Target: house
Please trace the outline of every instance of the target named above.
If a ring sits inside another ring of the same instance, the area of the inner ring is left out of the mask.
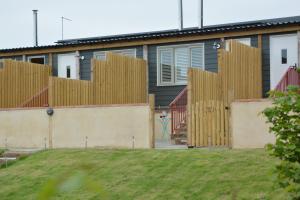
[[[231,39],[235,39],[247,45],[262,48],[262,67],[263,93],[265,97],[269,90],[275,88],[288,67],[299,64],[300,16],[253,21],[207,26],[200,28],[188,28],[180,30],[170,30],[130,34],[62,40],[57,41],[54,45],[27,47],[20,47],[12,49],[4,49],[0,50],[0,59],[13,59],[43,64],[50,64],[53,68],[53,75],[60,77],[75,79],[87,80],[91,80],[91,58],[105,59],[106,52],[109,51],[125,55],[144,59],[148,61],[148,77],[149,93],[154,93],[156,96],[156,106],[166,108],[186,86],[187,82],[187,71],[188,67],[200,68],[208,71],[217,72],[218,68],[218,48],[226,48],[226,40]]]

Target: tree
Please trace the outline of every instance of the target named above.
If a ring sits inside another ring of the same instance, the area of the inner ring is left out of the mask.
[[[274,145],[268,145],[268,149],[273,156],[277,157],[281,160],[280,164],[276,166],[277,173],[280,186],[284,188],[291,194],[291,198],[299,200],[300,198],[300,88],[296,86],[289,86],[287,92],[283,92],[273,91],[270,94],[274,101],[273,106],[264,110],[263,113],[267,118],[267,122],[271,123],[270,132],[276,135],[276,141]]]

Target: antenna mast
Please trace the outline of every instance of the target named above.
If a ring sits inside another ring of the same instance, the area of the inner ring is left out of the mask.
[[[64,20],[71,21],[73,20],[66,18],[62,16],[61,18],[62,28],[62,40],[64,40]]]

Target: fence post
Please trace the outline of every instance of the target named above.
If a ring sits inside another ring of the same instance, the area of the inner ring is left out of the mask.
[[[146,62],[146,95],[150,94],[149,93],[149,87],[148,89],[149,81],[149,73],[148,75],[149,71],[149,67],[148,54],[148,47],[147,45],[143,45],[143,58]]]
[[[53,79],[50,75],[49,77],[48,88],[48,101],[49,107],[53,107],[53,102],[54,104],[53,99]]]
[[[149,124],[149,134],[150,144],[150,148],[155,148],[155,130],[154,132],[155,126],[155,95],[153,94],[149,94],[149,105],[150,109]]]
[[[192,69],[189,69],[188,72],[188,78],[187,95],[187,118],[186,116],[187,122],[187,128],[188,146],[192,146],[192,140],[191,123],[191,114],[192,98],[192,80],[193,76]]]

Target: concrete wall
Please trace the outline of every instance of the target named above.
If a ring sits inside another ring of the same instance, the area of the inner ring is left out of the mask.
[[[150,148],[150,110],[148,105],[141,105],[129,106],[125,106],[86,107],[62,108],[58,108],[54,109],[54,115],[50,118],[46,113],[46,109],[22,110],[18,110],[0,111],[0,147],[5,147],[5,141],[7,137],[7,143],[9,148],[45,148],[45,137],[47,140],[47,147],[52,146],[55,148],[80,148],[91,147],[122,148],[130,148],[134,145],[135,148]]]
[[[232,148],[263,148],[267,144],[275,142],[275,136],[269,132],[269,126],[266,122],[266,118],[260,114],[265,108],[272,106],[272,102],[268,100],[259,100],[255,101],[241,101],[233,102],[231,106],[232,110],[231,111],[231,117],[232,139]]]

